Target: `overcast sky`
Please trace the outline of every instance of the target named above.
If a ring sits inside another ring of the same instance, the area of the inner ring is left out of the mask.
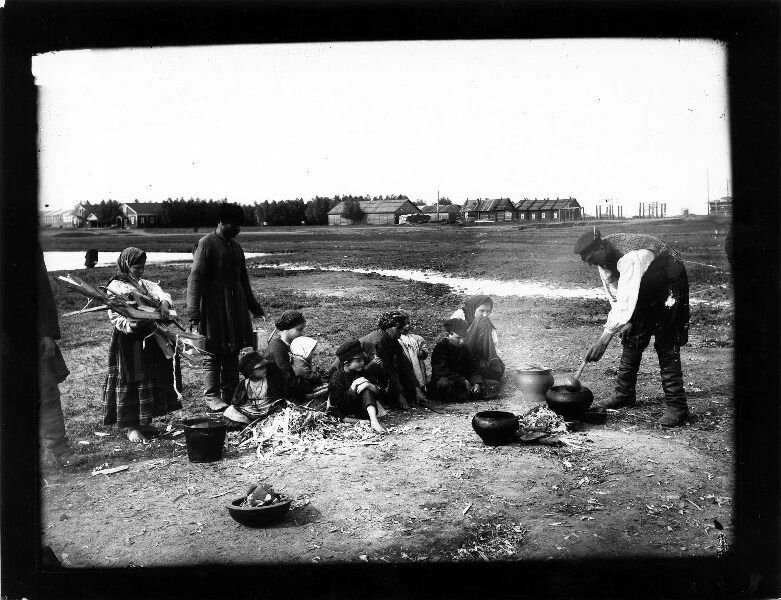
[[[709,40],[538,40],[527,41],[381,42],[68,51],[35,56],[32,66],[39,89],[41,204],[64,209],[82,200],[161,201],[169,197],[224,198],[245,202],[339,194],[376,195],[402,194],[432,203],[439,193],[458,203],[474,197],[576,197],[589,214],[605,198],[624,206],[624,216],[636,215],[638,202],[667,202],[668,214],[705,213],[707,199],[725,195],[730,177],[725,46]]]

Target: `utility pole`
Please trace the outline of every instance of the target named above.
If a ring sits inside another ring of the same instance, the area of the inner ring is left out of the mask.
[[[440,199],[439,190],[437,190],[437,196],[436,215],[436,219],[438,223],[439,221],[439,207]]]
[[[710,214],[710,207],[709,186],[709,174],[708,169],[706,169],[706,173],[707,199],[707,204],[706,215]]]

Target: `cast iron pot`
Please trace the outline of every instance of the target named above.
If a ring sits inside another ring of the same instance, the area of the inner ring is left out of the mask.
[[[566,420],[581,420],[593,401],[593,394],[588,388],[583,387],[578,391],[570,391],[563,385],[553,387],[546,393],[546,400],[548,407]]]
[[[280,502],[268,506],[248,507],[241,507],[247,496],[243,496],[232,501],[227,507],[230,514],[233,519],[241,524],[251,527],[263,527],[281,521],[290,508],[292,502],[292,498],[283,498]]]
[[[498,446],[508,443],[519,428],[519,421],[518,416],[510,412],[498,411],[485,411],[477,413],[473,418],[472,423],[473,428],[487,446]]]

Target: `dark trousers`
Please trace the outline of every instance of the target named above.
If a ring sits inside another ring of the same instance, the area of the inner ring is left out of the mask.
[[[633,316],[633,325],[630,335],[625,336],[622,342],[623,349],[618,370],[615,392],[618,397],[632,401],[636,400],[636,382],[643,351],[647,348],[653,335],[654,346],[658,359],[666,404],[684,406],[686,402],[680,357],[680,347],[678,343],[678,335],[675,329],[669,325],[648,325],[649,321],[641,318],[636,321]]]
[[[454,376],[450,377],[440,377],[435,380],[432,378],[428,386],[429,392],[437,399],[441,401],[462,402],[469,400],[470,391],[467,388],[468,380],[460,376]]]
[[[225,402],[230,404],[239,381],[238,364],[239,351],[220,354],[205,354],[203,360],[204,396],[215,398],[220,398]]]

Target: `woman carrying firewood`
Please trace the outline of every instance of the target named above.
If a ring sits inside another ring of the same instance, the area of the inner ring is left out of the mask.
[[[109,309],[109,318],[113,326],[112,337],[109,349],[108,370],[103,389],[103,425],[115,424],[126,431],[127,438],[133,442],[142,442],[158,431],[152,425],[152,419],[183,407],[175,384],[181,385],[181,373],[178,358],[169,340],[159,332],[153,319],[131,319]],[[131,247],[124,249],[117,260],[118,270],[106,286],[108,294],[150,306],[158,310],[163,320],[167,320],[172,304],[171,297],[156,284],[143,278],[147,254],[136,247]]]

